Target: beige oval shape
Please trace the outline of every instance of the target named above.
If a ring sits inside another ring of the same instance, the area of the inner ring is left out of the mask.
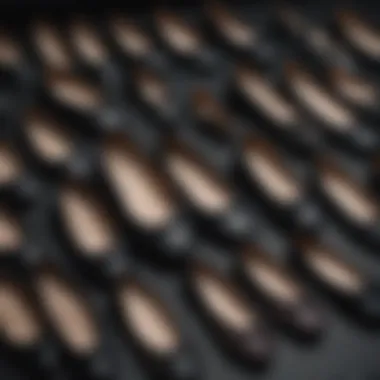
[[[221,213],[225,211],[230,207],[232,200],[232,194],[227,185],[221,181],[209,170],[193,158],[183,153],[169,150],[166,157],[166,164],[168,171],[170,177],[181,189],[191,201],[198,207],[210,213]]]
[[[364,286],[365,282],[360,273],[340,258],[333,254],[323,246],[315,245],[304,249],[304,255],[305,259],[314,270],[316,274],[329,284],[343,292],[349,295],[360,293]]]
[[[32,36],[35,46],[38,50],[45,65],[52,69],[65,71],[71,69],[73,63],[67,47],[66,42],[58,29],[53,25],[47,22],[39,21],[32,26]]]
[[[366,192],[366,190],[353,180],[342,172],[339,173],[336,171],[327,168],[321,172],[322,185],[329,196],[340,209],[352,220],[361,224],[369,224],[374,222],[377,220],[379,212],[378,205],[375,199],[371,197],[371,195]]]
[[[59,198],[60,210],[67,229],[75,242],[83,253],[96,256],[112,251],[116,243],[116,239],[114,227],[107,209],[98,197],[89,189],[73,185],[63,186],[59,194]]]
[[[131,215],[140,224],[149,228],[159,228],[167,224],[174,216],[176,212],[176,206],[165,185],[157,173],[145,159],[134,153],[132,148],[127,145],[119,144],[115,144],[111,143],[106,146],[103,152],[103,163],[109,180],[121,205],[127,213]]]
[[[32,345],[38,342],[41,337],[43,328],[41,322],[38,317],[30,302],[20,288],[14,283],[3,280],[0,283],[0,330],[2,335],[13,345],[22,347]]]
[[[302,187],[295,177],[283,164],[280,158],[263,147],[257,146],[248,146],[245,152],[245,161],[250,173],[258,182],[270,195],[273,199],[280,203],[289,204],[293,203],[299,199],[302,191]]]
[[[235,287],[230,282],[226,282],[217,275],[210,271],[196,268],[194,274],[193,272],[195,289],[202,300],[205,307],[209,308],[212,313],[217,320],[224,325],[234,331],[243,331],[248,330],[257,319],[257,317],[251,310],[249,306]]]
[[[28,116],[25,123],[25,131],[30,142],[34,148],[34,151],[44,160],[56,162],[64,162],[68,160],[72,153],[72,146],[73,142],[67,129],[57,121],[42,113],[34,112]]]
[[[241,92],[246,96],[251,103],[254,103],[261,108],[266,115],[280,126],[286,126],[288,127],[294,125],[298,120],[299,115],[293,105],[286,100],[273,86],[270,82],[255,71],[243,68],[238,71],[237,78],[237,83]]]
[[[92,313],[85,299],[80,296],[79,291],[66,281],[54,273],[45,271],[38,274],[36,281],[37,289],[44,311],[62,340],[75,352],[82,354],[88,354],[94,352],[97,348],[100,341],[99,330]]]
[[[166,354],[169,352],[174,352],[179,348],[180,342],[179,332],[173,321],[168,313],[160,303],[160,300],[154,298],[155,296],[147,292],[148,291],[137,284],[130,283],[122,285],[118,292],[118,297],[123,319],[137,340],[150,350],[162,354]]]

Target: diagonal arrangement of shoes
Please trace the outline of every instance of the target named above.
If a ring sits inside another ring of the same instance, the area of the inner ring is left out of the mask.
[[[337,7],[326,20],[312,17],[300,7],[288,4],[239,7],[213,0],[190,12],[159,6],[147,14],[112,10],[103,14],[32,15],[20,31],[13,24],[3,26],[0,37],[0,351],[38,378],[50,378],[63,367],[76,379],[101,380],[119,379],[116,361],[120,359],[112,338],[115,333],[150,379],[202,380],[207,365],[197,347],[197,337],[187,332],[176,306],[195,318],[217,352],[249,370],[267,367],[276,357],[282,338],[313,345],[323,340],[330,327],[327,315],[335,309],[345,318],[354,320],[358,327],[380,327],[380,280],[358,262],[372,251],[374,263],[380,246],[380,172],[379,167],[380,31],[372,20],[354,9]],[[344,247],[356,249],[358,263],[325,239],[326,231],[338,231]],[[180,294],[182,306],[172,304],[155,279],[156,275],[176,284],[170,290]],[[273,227],[286,241],[276,253],[277,234],[263,233]]]

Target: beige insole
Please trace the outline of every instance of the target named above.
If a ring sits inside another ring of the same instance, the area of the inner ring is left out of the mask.
[[[148,36],[135,24],[130,20],[126,19],[121,16],[113,16],[110,21],[110,27],[116,40],[121,48],[128,54],[135,56],[140,57],[147,55],[153,49],[152,43]]]
[[[327,169],[321,175],[322,184],[325,190],[343,212],[347,214],[350,219],[363,224],[369,224],[376,221],[379,213],[378,206],[374,198],[373,200],[370,195],[366,193],[366,190],[345,175],[337,173]]]
[[[97,30],[94,25],[89,22],[82,20],[76,19],[78,20],[73,20],[70,26],[70,30],[72,42],[74,47],[77,52],[82,58],[84,60],[91,64],[98,65],[104,63],[108,56],[108,51]]]
[[[150,163],[145,163],[144,160],[137,156],[126,148],[116,144],[107,146],[103,153],[103,160],[110,182],[114,189],[120,202],[122,207],[135,218],[137,222],[147,227],[154,228],[158,228],[167,224],[174,216],[177,210],[173,200],[167,192],[164,184],[162,184],[153,169],[149,167]]]
[[[150,72],[146,71],[139,72],[138,80],[137,84],[140,95],[147,103],[155,107],[161,108],[165,108],[169,107],[169,89],[162,79]]]
[[[20,248],[22,243],[22,229],[19,220],[6,209],[0,205],[0,254],[5,253],[10,251],[14,251]]]
[[[49,80],[49,86],[51,91],[56,98],[67,105],[76,108],[86,110],[93,110],[101,106],[102,102],[102,96],[98,88],[78,77],[72,76],[52,76]]]
[[[15,65],[19,62],[21,58],[21,54],[20,47],[16,40],[11,37],[11,33],[9,30],[8,32],[4,30],[5,31],[0,31],[0,63],[7,66]]]
[[[67,47],[66,42],[58,29],[53,25],[47,22],[39,21],[33,25],[32,34],[36,48],[38,49],[44,64],[50,68],[63,71],[71,69],[73,63]]]
[[[194,28],[179,17],[169,12],[161,12],[157,14],[157,24],[160,32],[164,40],[170,45],[172,49],[183,54],[192,55],[200,51],[202,42],[200,36]]]
[[[177,184],[190,200],[200,208],[204,209],[208,212],[213,213],[223,212],[227,210],[231,204],[232,198],[232,194],[227,185],[220,181],[214,176],[204,167],[194,159],[178,152],[174,152],[168,151],[166,159],[166,164],[171,177]]]
[[[212,313],[219,322],[236,331],[236,330],[243,331],[249,329],[255,322],[257,317],[251,310],[249,306],[235,287],[231,284],[223,281],[223,279],[206,270],[200,269],[201,270],[195,269],[193,275],[197,293],[202,299],[203,303]]]
[[[353,12],[347,11],[343,11],[339,17],[342,31],[351,44],[353,44],[356,48],[360,49],[363,53],[376,59],[380,57],[380,32],[371,26]]]
[[[302,290],[296,282],[284,269],[269,261],[259,257],[255,257],[254,255],[247,255],[243,257],[244,268],[253,283],[258,283],[260,288],[273,299],[276,299],[283,302],[297,302],[300,298],[302,294]]]
[[[270,152],[253,147],[247,147],[245,154],[245,160],[251,175],[256,178],[263,187],[274,199],[287,204],[295,202],[301,196],[301,185],[292,174],[283,167],[282,162],[277,160]]]
[[[179,332],[170,317],[164,309],[163,305],[143,288],[136,284],[130,283],[121,287],[118,292],[118,297],[121,308],[123,319],[137,339],[144,344],[145,347],[155,352],[166,353],[175,351],[178,349],[180,342]]]
[[[44,114],[37,113],[33,113],[26,119],[25,128],[29,140],[33,146],[35,151],[45,160],[57,162],[63,162],[69,159],[72,153],[72,146],[73,142],[68,132],[63,125]]]
[[[20,159],[17,153],[5,142],[0,142],[0,185],[4,185],[12,182],[16,180],[21,175],[22,169],[22,164]]]
[[[346,99],[359,105],[364,106],[372,106],[377,102],[378,98],[378,92],[375,86],[369,81],[357,75],[351,75],[348,73],[336,71],[332,73],[332,78],[333,84],[340,94]]]
[[[219,31],[229,42],[237,46],[244,47],[253,47],[257,43],[258,39],[258,35],[255,29],[250,25],[246,23],[223,6],[220,4],[216,3],[210,6],[210,12],[211,16]]]
[[[41,338],[42,332],[42,326],[40,321],[29,301],[20,289],[14,284],[3,279],[0,283],[0,330],[2,335],[12,344],[18,346],[26,346],[34,344]]]
[[[357,293],[361,291],[365,284],[364,280],[358,272],[341,259],[335,256],[324,247],[315,245],[304,250],[304,256],[310,266],[313,268],[317,275],[329,284],[342,291],[348,294]]]
[[[62,188],[59,195],[60,210],[66,226],[73,239],[82,251],[86,254],[97,256],[108,252],[114,248],[116,243],[116,235],[113,227],[111,218],[108,212],[97,196],[89,189],[69,185]]]
[[[242,69],[238,71],[237,82],[240,89],[250,102],[257,104],[268,117],[277,122],[279,126],[290,126],[297,122],[299,116],[295,108],[279,93],[276,90],[268,80],[253,71],[246,69]]]
[[[80,296],[78,290],[54,273],[43,272],[38,274],[36,283],[38,292],[42,302],[42,305],[47,316],[60,336],[73,351],[85,354],[92,352],[97,348],[100,339],[98,327],[89,309],[85,299]]]
[[[331,127],[340,131],[346,131],[351,128],[356,122],[355,117],[348,108],[342,104],[327,91],[323,88],[308,74],[299,72],[295,72],[291,77],[291,84],[299,99],[307,108],[317,116],[325,121]]]

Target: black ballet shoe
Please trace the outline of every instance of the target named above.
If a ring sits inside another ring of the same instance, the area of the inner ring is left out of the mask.
[[[154,40],[147,31],[149,28],[143,20],[139,20],[119,11],[114,12],[107,16],[105,31],[106,37],[109,45],[121,63],[123,67],[130,69],[140,65],[148,65],[157,68],[163,68],[165,62],[162,54],[157,47]]]
[[[380,320],[379,299],[379,283],[376,278],[372,278],[359,270],[343,259],[339,253],[334,250],[334,248],[314,237],[298,235],[294,241],[294,248],[292,260],[303,275],[334,300],[342,309],[358,320],[374,326],[379,324]]]
[[[216,269],[200,259],[190,261],[185,273],[186,291],[195,309],[200,315],[212,333],[217,344],[221,346],[222,351],[226,352],[232,358],[246,366],[262,367],[267,365],[271,358],[274,350],[274,345],[272,332],[258,309],[250,304],[230,277],[222,271]]]
[[[155,124],[164,131],[168,130],[172,130],[178,127],[179,121],[178,107],[177,106],[178,100],[176,97],[175,90],[172,84],[168,79],[168,76],[164,75],[163,72],[151,67],[140,65],[131,70],[129,88],[129,100],[144,116],[148,118],[150,122]]]
[[[305,126],[305,121],[302,115],[297,108],[288,98],[286,93],[276,81],[266,78],[264,73],[251,66],[244,65],[238,67],[231,83],[228,95],[233,109],[248,118],[264,132],[275,138],[278,142],[287,146],[294,151],[307,156],[314,153],[317,148],[321,146],[321,136],[311,123]]]
[[[376,75],[377,72],[380,66],[380,32],[377,25],[374,25],[366,16],[348,8],[346,9],[338,9],[336,12],[332,27],[335,34],[358,62],[359,65],[364,69]]]
[[[158,43],[168,54],[174,62],[180,66],[183,66],[190,70],[193,69],[200,72],[207,73],[212,69],[215,59],[200,30],[198,25],[185,17],[169,10],[161,9],[156,12],[154,16],[154,25],[153,29],[158,38]]]
[[[67,123],[77,130],[89,136],[95,136],[102,135],[115,128],[114,124],[115,120],[110,120],[110,112],[115,114],[115,110],[111,107],[110,100],[110,94],[107,92],[100,79],[80,74],[78,72],[66,72],[50,71],[44,74],[43,85],[40,101],[43,106],[51,111],[52,115]],[[121,120],[116,120],[117,123]]]
[[[98,316],[92,302],[80,284],[70,277],[62,270],[57,269],[56,265],[44,264],[34,269],[32,279],[33,289],[37,297],[41,310],[54,334],[54,339],[61,352],[62,362],[74,378],[109,379],[113,379],[116,371],[113,367],[107,346],[107,341]]]
[[[27,42],[29,53],[39,68],[41,72],[46,70],[51,71],[55,71],[70,72],[75,69],[76,64],[74,58],[74,56],[67,39],[65,30],[66,30],[63,20],[55,21],[54,23],[44,18],[40,18],[32,21],[28,27],[28,31]]]
[[[330,143],[346,150],[366,156],[371,156],[377,151],[380,145],[380,139],[373,127],[369,126],[366,122],[359,119],[358,115],[337,97],[329,91],[328,86],[324,87],[316,78],[312,76],[308,70],[304,69],[297,63],[286,63],[284,80],[290,95],[301,109],[307,114],[308,118],[318,126],[323,134]]]
[[[320,227],[321,221],[316,211],[312,201],[308,196],[306,180],[291,167],[289,159],[283,152],[267,139],[257,135],[253,135],[244,142],[242,149],[236,172],[236,178],[248,196],[254,200],[258,200],[269,212],[275,220],[274,221],[288,230],[296,229],[315,230]]]
[[[155,379],[187,380],[199,378],[200,374],[199,362],[190,345],[188,339],[182,331],[171,311],[152,287],[142,280],[138,274],[134,273],[115,282],[112,297],[120,329],[127,339],[127,344],[131,344],[137,356],[144,368],[151,377]]]
[[[269,314],[273,316],[274,320],[283,327],[285,331],[303,340],[314,340],[320,337],[325,327],[325,325],[320,308],[313,298],[300,282],[284,264],[275,260],[267,253],[257,246],[252,245],[242,251],[239,258],[237,266],[237,274],[243,285],[249,292],[253,298],[260,300],[265,306]]]
[[[79,136],[72,128],[65,123],[60,121],[51,114],[44,108],[34,108],[27,111],[21,123],[20,144],[25,161],[30,163],[38,172],[51,178],[59,178],[69,173],[74,160],[76,159],[79,142]]]
[[[77,15],[68,21],[66,33],[66,37],[78,67],[81,72],[95,79],[102,79],[104,71],[110,59],[110,52],[105,39],[101,33],[101,22],[94,17],[90,17],[82,15]]]
[[[151,252],[155,258],[171,263],[179,263],[191,253],[195,233],[188,217],[176,197],[168,181],[155,164],[134,141],[126,135],[116,134],[107,138],[101,146],[101,155],[99,165],[99,177],[102,181],[104,190],[119,217],[123,222],[124,226],[131,234],[131,239],[141,246],[146,248],[146,253]]]
[[[129,270],[131,258],[130,248],[121,236],[121,230],[116,226],[116,222],[99,193],[86,182],[71,179],[67,181],[62,181],[58,189],[57,200],[55,211],[56,226],[60,237],[71,254],[71,258],[82,269],[82,273],[90,276],[95,283],[101,282],[108,285]]]
[[[271,31],[271,19],[269,10],[256,4],[249,10],[252,12],[238,12],[223,1],[209,1],[204,4],[205,22],[206,30],[214,41],[225,53],[230,54],[244,60],[253,61],[264,68],[273,65],[279,52],[279,46],[274,47],[275,42],[272,38]]]
[[[0,352],[14,364],[24,371],[25,374],[48,380],[58,368],[58,353],[53,343],[47,327],[42,317],[37,308],[32,295],[24,281],[17,281],[9,275],[2,274],[0,285],[0,302],[2,309],[2,323],[0,329]]]
[[[315,172],[313,176],[312,189],[313,197],[318,200],[325,210],[357,240],[377,248],[380,244],[379,203],[369,184],[365,184],[342,167],[339,162],[330,155],[321,158],[315,162]]]
[[[162,168],[180,196],[183,203],[192,215],[200,231],[207,231],[214,237],[230,243],[241,243],[248,240],[254,232],[255,221],[253,216],[250,212],[245,201],[234,187],[227,183],[222,176],[194,151],[179,140],[174,139],[167,141],[161,154]]]
[[[360,70],[352,70],[339,67],[331,67],[327,72],[327,77],[328,83],[332,91],[351,107],[359,117],[361,119],[366,120],[370,123],[376,123],[380,118],[380,112],[377,106],[380,98],[380,82],[375,76],[364,73]]]

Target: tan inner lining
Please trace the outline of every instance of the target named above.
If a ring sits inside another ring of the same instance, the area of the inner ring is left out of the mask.
[[[159,108],[164,108],[169,106],[169,89],[162,79],[156,75],[150,72],[141,72],[138,79],[138,89],[142,98],[149,104]]]
[[[343,105],[323,88],[316,83],[310,75],[300,72],[294,72],[294,73],[291,77],[291,83],[300,101],[304,103],[310,111],[320,118],[322,118],[333,128],[343,131],[350,129],[356,122],[355,117],[348,108]]]
[[[111,19],[110,23],[114,36],[121,48],[130,54],[141,57],[148,54],[151,49],[152,51],[152,45],[151,41],[147,35],[136,25],[131,21],[126,19],[121,16],[115,16]]]
[[[364,53],[375,58],[380,58],[380,35],[379,31],[378,31],[352,12],[347,11],[342,13],[340,17],[342,30],[347,39],[355,46],[359,49]]]
[[[305,249],[304,253],[306,259],[310,265],[323,280],[342,291],[348,294],[359,293],[362,289],[364,285],[364,280],[358,272],[344,261],[334,255],[322,246],[316,245]]]
[[[244,95],[248,97],[250,101],[256,103],[266,114],[269,117],[282,126],[290,126],[298,121],[298,115],[296,109],[283,97],[276,90],[270,82],[253,71],[243,69],[238,72],[237,80],[238,84]]]
[[[129,326],[132,332],[140,342],[142,342],[146,347],[155,352],[166,353],[175,351],[179,348],[180,340],[179,332],[168,314],[159,300],[155,298],[140,286],[136,284],[127,284],[120,288],[118,296],[124,319]]]
[[[378,214],[378,206],[375,200],[370,195],[366,193],[366,190],[347,176],[334,170],[326,168],[322,173],[322,182],[326,191],[333,199],[336,204],[352,219],[359,223],[368,224],[377,220]]]
[[[13,150],[6,142],[0,142],[0,185],[8,184],[17,179],[20,175],[22,171],[22,165],[18,155]]]
[[[104,153],[104,160],[110,181],[121,203],[122,207],[136,219],[140,223],[151,228],[158,228],[167,224],[173,218],[176,211],[176,207],[172,199],[165,186],[158,177],[159,174],[155,172],[145,160],[133,152],[131,148],[115,144],[106,147]]]
[[[98,88],[85,81],[73,76],[61,77],[53,77],[49,81],[50,88],[56,98],[68,105],[79,109],[92,110],[101,106],[102,98],[101,94]]]
[[[61,212],[65,221],[66,226],[74,240],[83,252],[94,256],[101,255],[115,247],[116,239],[115,233],[109,213],[99,199],[92,193],[90,189],[86,189],[74,186],[65,186],[60,193],[60,204]]]
[[[200,208],[212,213],[223,212],[231,205],[232,198],[232,194],[229,188],[206,168],[195,160],[180,152],[169,151],[166,158],[166,163],[170,176],[185,193],[188,198]]]
[[[3,336],[11,343],[20,346],[26,346],[34,344],[41,338],[42,332],[42,326],[39,319],[29,301],[19,288],[14,284],[3,280],[0,284],[0,329]]]
[[[190,25],[180,18],[173,14],[166,12],[162,12],[158,14],[157,19],[159,29],[164,39],[173,49],[180,52],[184,54],[196,54],[201,48],[201,39],[199,35],[195,29]]]
[[[20,61],[21,57],[21,53],[20,48],[18,44],[11,36],[11,31],[0,31],[0,61],[2,64],[10,66],[16,64]]]
[[[264,258],[253,255],[246,255],[243,259],[244,267],[250,277],[252,282],[257,284],[262,290],[272,298],[285,302],[290,302],[294,303],[298,301],[302,294],[302,290],[296,281],[287,273],[285,269],[275,264]]]
[[[348,100],[363,106],[370,106],[376,103],[378,96],[377,91],[375,86],[367,80],[358,76],[343,72],[337,71],[332,73],[332,79],[335,86],[341,95]]]
[[[67,130],[56,121],[42,114],[33,114],[26,120],[26,125],[28,137],[37,152],[46,159],[58,162],[66,161],[70,156],[72,152],[72,141]]]
[[[256,32],[252,26],[245,22],[235,15],[228,9],[219,4],[215,4],[210,7],[211,15],[220,33],[227,39],[235,45],[243,47],[252,47],[256,44],[258,40],[258,36]]]
[[[218,275],[214,274],[207,270],[199,269],[194,272],[196,290],[202,299],[205,306],[210,309],[210,310],[219,322],[234,330],[238,330],[243,331],[249,329],[256,321],[257,317],[251,310],[249,306],[235,287],[231,284],[224,281]]]
[[[267,148],[256,145],[257,146],[248,146],[245,153],[245,159],[251,174],[255,177],[264,188],[274,198],[282,203],[292,203],[299,199],[301,192],[301,187],[292,173],[285,168],[280,158],[275,153],[271,153]]]
[[[89,63],[97,65],[103,63],[107,59],[108,55],[107,49],[106,47],[94,26],[90,23],[82,20],[75,20],[71,25],[70,31],[74,46],[83,59]]]
[[[0,206],[0,256],[2,252],[4,253],[7,251],[13,251],[19,249],[22,243],[22,229],[20,224],[16,217],[7,210]]]
[[[72,65],[72,61],[66,43],[60,34],[59,30],[55,28],[55,26],[48,23],[40,21],[35,24],[32,31],[35,44],[42,56],[43,63],[51,68],[64,71],[70,69]]]
[[[93,317],[92,313],[88,308],[85,299],[80,296],[77,289],[71,287],[66,281],[54,274],[43,272],[38,275],[37,282],[37,287],[45,312],[55,327],[57,332],[73,351],[81,353],[89,353],[95,351],[99,343],[100,337],[98,327]]]

